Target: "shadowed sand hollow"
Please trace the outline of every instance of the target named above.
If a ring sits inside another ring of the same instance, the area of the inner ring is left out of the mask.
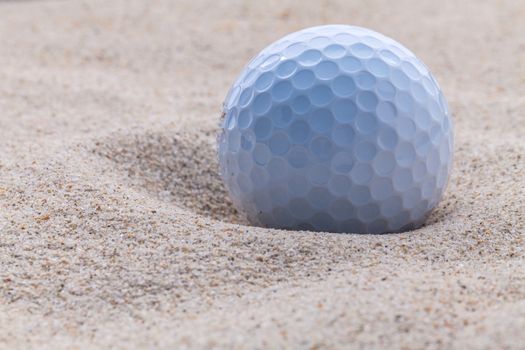
[[[216,137],[217,131],[201,131],[190,130],[175,133],[163,132],[126,133],[112,135],[104,141],[97,142],[99,147],[94,152],[114,162],[115,170],[123,171],[131,183],[156,197],[187,209],[199,215],[203,215],[212,219],[235,223],[246,223],[242,215],[235,210],[219,175],[216,148]]]

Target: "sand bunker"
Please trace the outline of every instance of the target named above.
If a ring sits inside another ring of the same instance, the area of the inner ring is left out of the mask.
[[[194,1],[34,2],[0,2],[0,320],[0,348],[271,348],[393,347],[398,348],[522,348],[525,340],[522,330],[525,319],[525,265],[524,261],[525,207],[525,79],[525,3],[447,2],[436,7],[429,3],[403,1],[394,8],[382,1],[356,4],[341,1],[297,3],[292,1],[253,3]],[[220,106],[230,84],[247,60],[265,45],[284,34],[310,25],[329,22],[358,24],[389,34],[410,48],[429,65],[442,86],[453,110],[456,136],[454,167],[447,193],[424,227],[411,232],[381,236],[282,231],[249,226],[231,205],[217,173],[215,142]]]

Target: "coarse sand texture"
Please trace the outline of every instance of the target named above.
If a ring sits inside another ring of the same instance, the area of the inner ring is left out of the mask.
[[[91,349],[198,348],[251,349],[282,348],[524,349],[525,341],[525,159],[525,1],[443,1],[438,3],[413,1],[278,1],[250,2],[190,0],[40,1],[0,1],[0,349]],[[251,226],[234,209],[218,172],[216,141],[221,106],[230,86],[247,61],[273,41],[300,29],[326,23],[350,24],[373,29],[402,43],[428,66],[438,80],[454,117],[454,163],[446,193],[422,228],[399,234],[365,235],[276,230]]]

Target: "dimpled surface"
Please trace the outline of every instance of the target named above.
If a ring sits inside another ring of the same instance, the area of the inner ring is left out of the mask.
[[[426,66],[407,49],[393,40],[368,29],[343,25],[329,25],[305,29],[287,36],[268,46],[248,64],[230,90],[224,104],[224,121],[218,144],[221,175],[237,208],[244,213],[253,224],[277,228],[340,232],[374,233],[397,232],[420,226],[441,198],[450,173],[453,148],[453,138],[450,114],[446,101],[436,81]]]

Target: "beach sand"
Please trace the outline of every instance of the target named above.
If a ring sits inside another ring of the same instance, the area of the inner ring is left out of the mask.
[[[438,3],[414,1],[206,1],[14,1],[0,2],[0,349],[138,348],[419,348],[525,349],[525,1],[446,1]],[[432,69],[451,105],[455,126],[454,170],[445,196],[424,227],[411,232],[384,236],[283,231],[251,227],[234,211],[218,176],[215,143],[223,97],[245,63],[263,47],[291,31],[322,23],[341,23],[365,26],[389,35],[407,46]]]

